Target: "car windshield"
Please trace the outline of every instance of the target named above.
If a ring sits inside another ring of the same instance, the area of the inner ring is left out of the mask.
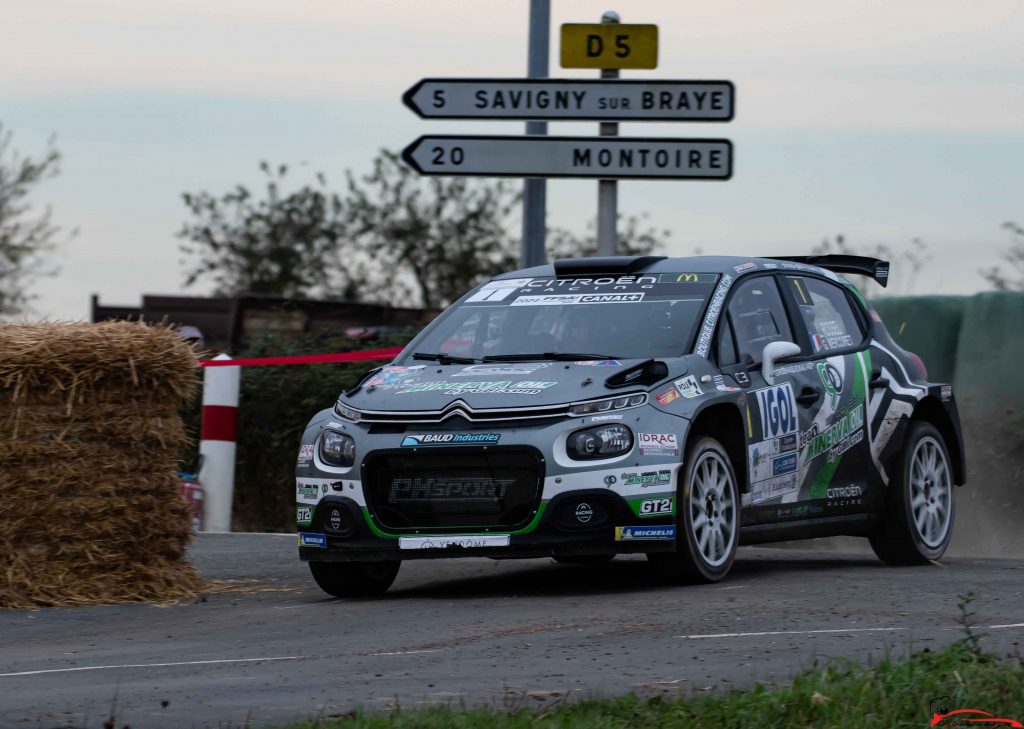
[[[410,351],[436,356],[480,359],[532,355],[553,357],[561,354],[584,355],[578,359],[670,357],[685,354],[706,302],[717,281],[718,274],[685,272],[585,278],[525,278],[490,281],[440,317],[418,337]]]

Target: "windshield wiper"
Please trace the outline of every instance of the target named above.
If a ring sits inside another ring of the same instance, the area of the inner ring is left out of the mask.
[[[476,358],[456,356],[445,353],[423,353],[417,352],[412,355],[413,360],[422,360],[435,361],[441,364],[473,364],[478,362]]]
[[[544,360],[561,361],[604,360],[611,360],[617,357],[602,354],[582,353],[546,352],[542,353],[508,354],[502,355],[489,355],[482,357],[481,361],[486,362],[493,361],[506,362]]]

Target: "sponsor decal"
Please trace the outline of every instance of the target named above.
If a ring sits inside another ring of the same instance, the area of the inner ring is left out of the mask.
[[[427,365],[416,365],[414,366],[387,366],[365,383],[365,387],[373,387],[379,389],[391,389],[401,384],[408,384],[415,375],[420,375]]]
[[[857,485],[849,485],[851,486],[837,487],[829,487],[826,492],[827,498],[832,499],[858,498],[862,496],[862,488]]]
[[[541,363],[486,364],[469,365],[463,368],[458,372],[451,375],[453,377],[467,377],[472,376],[491,377],[531,375],[536,371],[550,366],[550,363]]]
[[[672,474],[671,470],[658,470],[660,471],[636,472],[623,472],[620,477],[624,485],[629,486],[639,486],[643,488],[658,486],[666,486],[671,484],[672,478]]]
[[[797,374],[812,369],[815,365],[810,362],[803,362],[779,367],[773,370],[773,375],[777,377],[786,375]]]
[[[297,459],[297,467],[306,467],[312,459],[314,446],[311,444],[304,444],[300,446]]]
[[[613,420],[622,420],[624,415],[618,414],[611,414],[609,415],[605,415],[595,416],[591,417],[591,422],[597,422]]]
[[[583,523],[588,523],[593,518],[593,509],[588,503],[582,502],[575,508],[575,516],[578,522]]]
[[[297,499],[302,500],[311,499],[315,501],[319,498],[319,486],[315,484],[310,484],[298,482],[296,488]]]
[[[727,294],[734,280],[732,276],[726,274],[721,279],[711,300],[697,341],[696,354],[707,359],[715,327]]]
[[[643,301],[645,294],[641,293],[611,293],[589,294],[556,294],[519,296],[511,302],[511,306],[535,306],[558,305],[587,304],[622,303],[638,303]]]
[[[310,533],[300,532],[298,535],[298,545],[301,547],[327,548],[327,539],[325,534],[321,533]]]
[[[662,455],[679,456],[679,451],[677,436],[673,433],[645,433],[641,432],[637,434],[638,436],[638,442],[641,454],[648,455]]]
[[[770,387],[755,391],[758,401],[763,435],[766,439],[798,432],[797,410],[791,385],[787,382],[780,385]]]
[[[467,299],[467,303],[502,301],[515,291],[522,289],[530,283],[531,279],[527,278],[519,278],[487,282],[476,292]]]
[[[803,439],[806,445],[806,459],[809,461],[827,453],[827,461],[832,462],[841,454],[863,439],[864,410],[859,402],[856,406],[843,413],[836,422],[820,433],[808,433]]]
[[[658,278],[659,283],[700,283],[709,284],[715,282],[716,274],[706,273],[667,273],[665,274],[660,274]]]
[[[413,537],[399,537],[399,549],[467,549],[493,547],[507,547],[510,542],[510,534],[493,534],[491,535],[448,535]]]
[[[444,477],[400,477],[392,479],[387,496],[387,504],[432,502],[453,499],[465,502],[482,501],[490,503],[506,496],[508,487],[515,483],[515,479],[503,479],[482,475],[459,477],[454,476]]]
[[[638,513],[640,517],[668,514],[674,513],[673,506],[673,498],[662,498],[660,499],[652,499],[641,501],[639,506]]]
[[[798,480],[796,472],[761,481],[753,485],[749,494],[749,499],[742,501],[743,505],[754,504],[771,499],[780,497],[798,491]]]
[[[731,385],[727,385],[722,375],[713,375],[713,384],[715,384],[717,390],[727,392],[737,392],[741,389]]]
[[[522,288],[529,289],[543,289],[548,292],[585,289],[595,289],[608,286],[615,288],[622,288],[626,287],[644,289],[652,288],[658,281],[657,277],[650,275],[625,275],[616,277],[585,278],[567,279],[532,279]]]
[[[584,361],[577,361],[573,363],[582,366],[610,366],[617,367],[622,365],[618,360],[586,360]]]
[[[617,482],[617,477],[614,475],[606,475],[603,480],[604,484],[609,487],[613,485]]]
[[[406,447],[440,446],[451,445],[495,444],[499,442],[501,435],[494,433],[482,433],[470,432],[468,433],[452,433],[414,434],[404,436],[401,446]]]
[[[703,392],[699,386],[696,379],[693,375],[689,375],[673,382],[675,386],[683,397],[688,398],[694,398],[703,395]]]
[[[627,526],[615,527],[615,541],[654,540],[673,540],[675,537],[675,525],[667,525],[665,526]]]
[[[952,399],[952,389],[951,385],[945,384],[940,386],[940,396],[942,401],[947,402]]]
[[[305,506],[298,506],[296,509],[296,523],[300,526],[308,526],[312,520],[312,511],[311,507]]]
[[[433,382],[416,384],[397,390],[396,394],[404,394],[422,392],[442,392],[447,395],[476,394],[538,394],[544,390],[559,384],[553,381],[518,381],[504,380],[502,381],[463,382]]]
[[[333,508],[329,513],[328,518],[329,524],[333,530],[338,530],[341,528],[343,520],[341,510],[338,508]]]
[[[794,452],[772,459],[772,475],[773,477],[795,472],[797,468],[798,455]]]
[[[655,398],[658,403],[664,406],[669,404],[679,398],[679,393],[674,385],[667,388],[656,394]]]
[[[748,262],[741,264],[734,267],[734,272],[739,273],[756,268],[757,264],[753,262]]]

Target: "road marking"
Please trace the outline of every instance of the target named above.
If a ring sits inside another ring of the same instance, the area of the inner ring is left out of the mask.
[[[1024,623],[1017,623],[1013,624],[1008,624],[996,625],[984,626],[988,629],[995,629],[1016,628],[1020,628],[1024,627]]]
[[[712,638],[751,637],[780,635],[821,634],[865,632],[890,632],[907,630],[906,628],[894,627],[886,627],[884,628],[857,628],[778,631],[708,634],[697,634],[673,636],[677,638],[693,639]]]
[[[0,677],[11,677],[35,675],[70,672],[101,670],[113,669],[167,667],[200,665],[219,664],[297,660],[309,658],[311,656],[281,656],[277,657],[268,657],[233,659],[225,659],[179,662],[113,665],[91,666],[38,670],[4,673],[0,673]]]
[[[439,652],[443,649],[423,649],[421,650],[402,651],[392,652],[383,652],[367,654],[368,657],[385,656],[405,655],[427,653]]]

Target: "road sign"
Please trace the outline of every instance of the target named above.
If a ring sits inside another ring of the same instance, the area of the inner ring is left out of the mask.
[[[565,24],[561,25],[560,65],[564,68],[620,69],[653,69],[657,67],[658,27],[652,24],[601,23],[597,24]]]
[[[734,113],[734,87],[730,81],[519,79],[498,78],[428,78],[420,81],[405,92],[402,102],[422,118],[503,120],[512,119],[566,120],[661,121],[731,121]]]
[[[421,137],[403,150],[403,160],[422,175],[626,179],[692,179],[725,180],[732,175],[732,143],[727,139],[713,139],[535,136],[470,136],[437,135]]]

